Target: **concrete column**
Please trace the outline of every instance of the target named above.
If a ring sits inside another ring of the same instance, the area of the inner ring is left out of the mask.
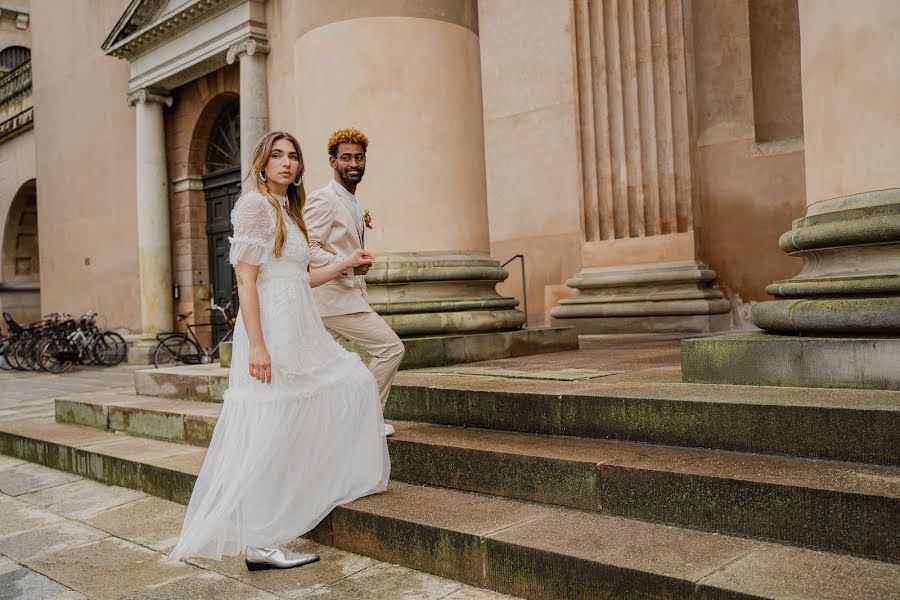
[[[367,278],[370,302],[401,336],[483,332],[519,328],[526,319],[514,299],[499,297],[494,286],[508,275],[489,255],[489,241],[477,5],[474,0],[424,0],[420,2],[312,0],[306,3],[294,56],[298,134],[304,150],[308,191],[325,184],[332,176],[325,143],[333,130],[356,126],[370,137],[366,175],[356,194],[364,208],[371,211],[373,229],[367,234],[367,245],[376,253],[376,265]]]
[[[230,47],[226,55],[227,64],[232,64],[239,59],[240,79],[240,150],[242,175],[246,175],[249,169],[250,155],[257,140],[268,131],[269,123],[266,58],[269,48],[266,41],[253,38],[249,38]],[[245,181],[244,185],[245,189],[249,184]]]
[[[896,67],[896,57],[900,55],[900,4],[892,0],[872,0],[863,4],[842,0],[827,2],[801,0],[799,5],[808,211],[780,240],[781,249],[804,260],[802,272],[790,279],[773,283],[766,289],[776,300],[757,305],[753,312],[754,324],[771,331],[798,334],[900,334],[900,200],[900,141],[894,127],[898,121],[897,99],[900,95],[900,71]]]
[[[753,307],[752,321],[769,333],[689,340],[682,343],[682,375],[685,382],[839,388],[843,387],[900,390],[900,243],[900,139],[896,134],[900,77],[895,58],[900,55],[900,4],[892,0],[870,0],[866,2],[800,0],[801,61],[807,197],[808,210],[779,241],[781,249],[804,260],[802,271],[793,278],[773,283],[766,290],[776,298]]]
[[[142,337],[152,339],[156,333],[173,330],[173,308],[170,219],[163,106],[172,106],[172,97],[162,93],[145,90],[140,90],[128,95],[128,103],[136,109],[136,188],[140,277]]]

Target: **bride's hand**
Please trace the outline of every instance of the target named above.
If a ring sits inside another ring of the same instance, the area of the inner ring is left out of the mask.
[[[249,355],[249,375],[263,383],[270,384],[272,375],[270,355],[264,345],[255,345],[251,344]]]
[[[374,262],[374,258],[369,251],[362,249],[356,249],[352,255],[348,258],[351,267],[371,266]]]

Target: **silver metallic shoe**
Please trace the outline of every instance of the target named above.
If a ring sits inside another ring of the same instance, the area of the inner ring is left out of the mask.
[[[384,434],[386,437],[394,434],[395,430],[393,426],[391,424],[385,423],[384,426]]]
[[[292,568],[318,561],[320,557],[316,554],[308,553],[298,553],[286,550],[280,547],[272,548],[265,548],[247,547],[245,557],[245,564],[249,571],[253,571],[269,569],[285,569]]]

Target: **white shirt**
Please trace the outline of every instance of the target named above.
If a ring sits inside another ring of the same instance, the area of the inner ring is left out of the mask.
[[[357,200],[354,194],[353,194],[337,181],[332,179],[329,184],[338,194],[340,194],[349,199],[355,210],[358,229],[361,233],[365,231],[363,213]]]

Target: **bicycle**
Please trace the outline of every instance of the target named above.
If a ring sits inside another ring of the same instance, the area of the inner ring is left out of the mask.
[[[177,362],[188,365],[207,364],[218,358],[219,350],[223,342],[231,341],[237,316],[229,313],[232,303],[227,301],[223,307],[213,302],[211,308],[207,309],[212,314],[219,313],[228,329],[222,339],[211,349],[201,345],[194,329],[200,327],[211,326],[212,322],[208,323],[194,324],[186,323],[187,332],[171,332],[157,334],[156,338],[158,342],[154,352],[154,367],[170,366]],[[176,315],[177,321],[185,321],[193,312],[189,312]]]
[[[43,370],[55,373],[63,372],[75,364],[113,366],[123,362],[127,356],[127,345],[123,337],[114,331],[102,331],[96,324],[97,314],[91,311],[81,316],[77,321],[66,315],[60,320],[58,315],[51,315],[51,319],[45,339],[37,344],[33,351],[36,356],[36,361]]]
[[[9,336],[0,345],[3,360],[0,368],[22,370],[42,370],[54,373],[62,373],[78,363],[113,366],[125,360],[127,353],[126,341],[120,335],[112,331],[103,331],[96,324],[96,313],[89,311],[76,320],[67,314],[53,313],[44,317],[41,321],[25,326],[18,324],[9,313],[2,313],[9,329]]]

